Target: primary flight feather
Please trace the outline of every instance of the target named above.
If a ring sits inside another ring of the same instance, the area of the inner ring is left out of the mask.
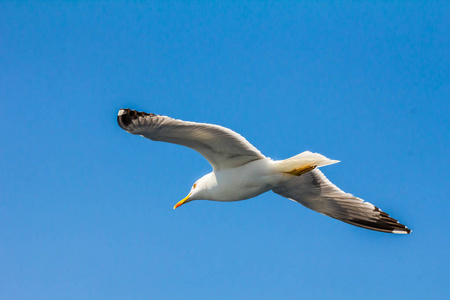
[[[306,151],[288,159],[280,161],[275,161],[266,157],[243,137],[230,129],[216,125],[183,121],[164,116],[146,113],[128,109],[120,109],[117,118],[120,127],[130,133],[143,136],[152,140],[178,144],[194,149],[204,156],[213,167],[213,171],[199,179],[193,186],[187,197],[177,203],[174,208],[194,200],[231,201],[238,201],[254,197],[270,190],[289,199],[297,202],[315,211],[350,224],[368,229],[384,232],[408,234],[412,231],[375,206],[341,190],[330,182],[318,168],[339,162],[319,154]]]

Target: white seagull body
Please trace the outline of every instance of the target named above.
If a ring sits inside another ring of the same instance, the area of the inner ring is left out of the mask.
[[[176,204],[174,209],[192,200],[237,201],[251,198],[271,190],[289,199],[299,203],[315,211],[350,224],[368,229],[384,232],[408,234],[412,231],[373,205],[341,190],[330,182],[318,168],[339,162],[319,154],[306,151],[288,159],[280,161],[275,161],[266,157],[243,137],[230,129],[216,125],[182,121],[165,116],[155,115],[128,109],[120,109],[117,118],[119,126],[130,133],[143,136],[152,140],[173,143],[189,147],[197,151],[205,157],[213,167],[213,171],[199,179],[193,186],[188,196]]]

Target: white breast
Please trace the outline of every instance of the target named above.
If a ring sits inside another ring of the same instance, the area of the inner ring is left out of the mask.
[[[251,198],[270,190],[282,180],[282,176],[279,172],[275,172],[272,167],[272,160],[267,158],[267,159],[256,160],[238,168],[226,169],[214,173],[217,183],[217,185],[211,189],[211,195],[214,201],[236,201]]]

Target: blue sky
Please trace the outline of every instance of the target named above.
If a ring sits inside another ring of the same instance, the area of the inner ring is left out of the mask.
[[[449,184],[450,10],[449,2],[227,2],[6,2],[0,2],[0,96],[1,102],[0,193],[0,299],[325,299],[449,299]],[[239,132],[266,155],[280,160],[307,150],[318,152],[342,162],[322,169],[326,176],[342,189],[371,202],[414,230],[409,236],[390,235],[357,228],[319,214],[270,192],[251,200],[232,203],[196,201],[173,211],[172,206],[186,195],[195,180],[211,170],[207,162],[197,152],[175,145],[154,142],[125,133],[116,123],[117,110],[126,107],[187,120],[220,124]]]

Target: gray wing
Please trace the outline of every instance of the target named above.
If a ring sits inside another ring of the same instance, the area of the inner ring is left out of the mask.
[[[261,159],[266,157],[261,152],[252,145],[243,137],[237,133],[227,128],[216,125],[183,121],[164,116],[146,113],[128,109],[120,109],[117,118],[120,127],[130,133],[140,135],[155,141],[162,141],[182,145],[188,147],[197,151],[205,157],[213,167],[215,171],[222,169],[238,167],[255,160]]]
[[[412,231],[375,206],[341,190],[327,179],[319,169],[314,170],[292,179],[274,188],[274,192],[299,203],[313,210],[328,216],[359,227],[383,232],[408,234]]]

